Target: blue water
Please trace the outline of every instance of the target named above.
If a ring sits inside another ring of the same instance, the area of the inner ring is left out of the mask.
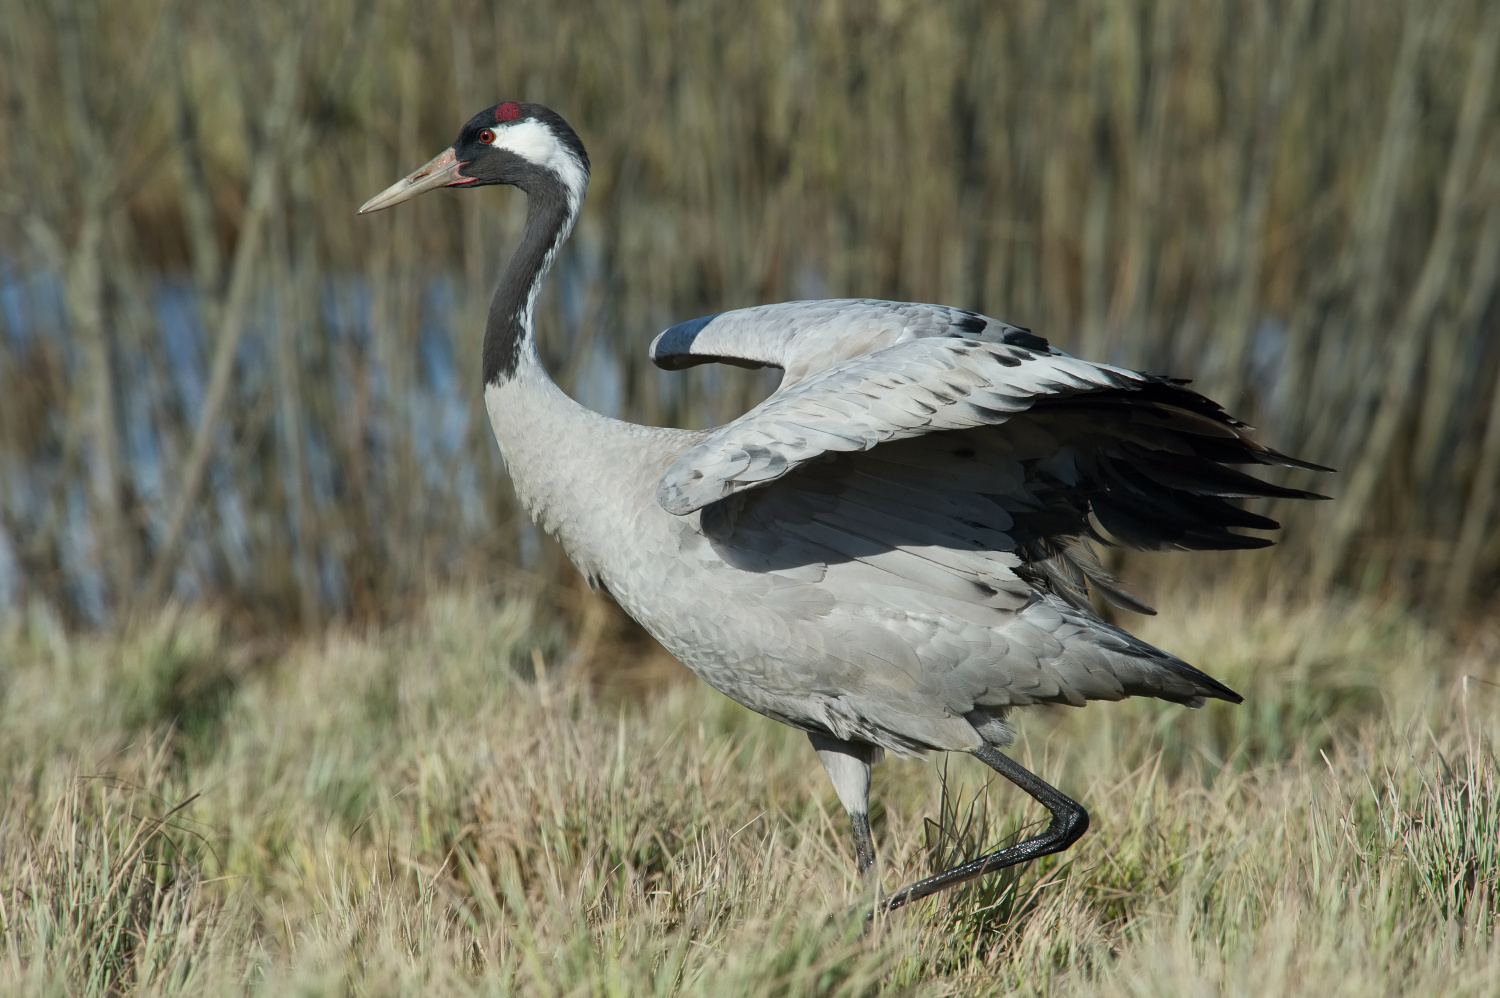
[[[489,507],[463,452],[480,404],[456,358],[451,330],[455,308],[454,282],[445,276],[430,280],[421,294],[410,388],[395,405],[372,332],[372,294],[363,277],[327,280],[318,294],[320,328],[294,331],[293,336],[324,336],[334,405],[348,414],[361,396],[369,416],[361,428],[371,468],[381,468],[401,435],[415,458],[422,482],[393,484],[433,494],[456,506],[465,529],[479,532],[489,526]],[[142,514],[137,526],[152,547],[161,541],[179,473],[195,426],[204,407],[211,350],[196,290],[189,280],[157,280],[149,297],[151,352],[122,337],[114,344],[122,472]],[[255,412],[274,405],[275,302],[268,295],[252,309],[237,354],[234,387],[228,405],[237,410],[222,426],[174,584],[175,594],[190,599],[219,587],[245,585],[255,571],[251,518],[262,516],[236,483],[236,433]],[[0,612],[24,606],[28,588],[12,529],[21,532],[43,531],[52,520],[60,523],[58,556],[70,609],[91,625],[106,623],[117,594],[110,594],[91,517],[86,469],[92,459],[85,442],[73,469],[64,468],[60,451],[19,466],[6,454],[0,460]],[[54,273],[25,269],[0,253],[0,374],[43,344],[55,350],[73,385],[84,374],[67,326],[62,283]],[[309,507],[325,507],[364,483],[347,482],[342,447],[333,447],[327,435],[345,428],[323,427],[304,411],[301,429]],[[599,351],[581,380],[590,402],[611,413],[622,409],[624,380],[606,350]],[[315,552],[313,568],[323,602],[335,609],[347,605],[349,592],[341,561],[330,552]],[[291,544],[304,534],[304,524],[279,524]],[[522,552],[535,554],[535,538],[521,535]],[[378,496],[361,495],[379,509]],[[301,482],[282,482],[284,488],[301,488]],[[164,436],[162,424],[179,428]]]

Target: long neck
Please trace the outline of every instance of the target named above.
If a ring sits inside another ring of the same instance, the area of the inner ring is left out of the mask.
[[[604,417],[569,398],[546,373],[536,350],[533,320],[540,283],[575,219],[582,191],[573,196],[560,185],[550,191],[531,189],[526,230],[492,300],[483,348],[486,409],[519,502],[540,527],[558,538],[576,565],[589,576],[608,575],[603,562],[618,546],[618,538],[640,528],[633,511],[654,504],[655,479],[683,446],[682,432],[643,427]]]
[[[534,328],[535,305],[544,276],[572,226],[581,197],[570,198],[560,184],[552,188],[528,189],[529,205],[525,231],[491,302],[483,348],[486,409],[516,494],[524,509],[543,529],[559,537],[576,559],[599,529],[593,521],[608,505],[591,470],[601,466],[600,448],[607,446],[611,421],[571,400],[546,374],[536,348]]]
[[[560,183],[539,183],[528,188],[528,215],[521,241],[501,279],[490,306],[483,346],[483,377],[486,386],[499,385],[515,377],[522,354],[535,351],[534,328],[535,305],[544,278],[560,247],[572,230],[582,198],[572,199]]]

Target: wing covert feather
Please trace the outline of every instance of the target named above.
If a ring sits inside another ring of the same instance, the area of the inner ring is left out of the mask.
[[[745,415],[710,434],[679,457],[661,478],[657,500],[671,513],[683,515],[739,491],[769,482],[824,454],[870,449],[882,443],[932,433],[1000,423],[1044,397],[1065,397],[1085,392],[1145,386],[1148,377],[1119,368],[1089,363],[1055,351],[1040,352],[1006,343],[964,338],[931,337],[895,343],[827,368],[779,390]]]

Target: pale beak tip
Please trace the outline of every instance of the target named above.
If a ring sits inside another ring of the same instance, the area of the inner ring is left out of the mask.
[[[459,169],[463,164],[456,159],[454,149],[450,147],[421,168],[369,200],[356,213],[361,215],[393,206],[426,191],[452,184],[460,178]]]

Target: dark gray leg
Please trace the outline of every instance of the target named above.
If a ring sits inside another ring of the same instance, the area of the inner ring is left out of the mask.
[[[873,867],[875,857],[872,837],[867,813],[851,813],[850,816],[854,842],[857,870],[861,877],[866,877]]]
[[[880,910],[891,911],[947,888],[1005,868],[1066,849],[1085,833],[1089,824],[1088,814],[1083,807],[1000,752],[987,745],[972,750],[972,754],[1032,796],[1049,810],[1052,816],[1048,827],[1040,834],[919,881],[886,897],[879,905]]]
[[[851,821],[854,841],[857,870],[862,877],[869,873],[874,863],[874,850],[868,819],[868,794],[870,782],[870,767],[884,755],[880,748],[866,744],[844,741],[809,732],[809,738],[818,754]]]

